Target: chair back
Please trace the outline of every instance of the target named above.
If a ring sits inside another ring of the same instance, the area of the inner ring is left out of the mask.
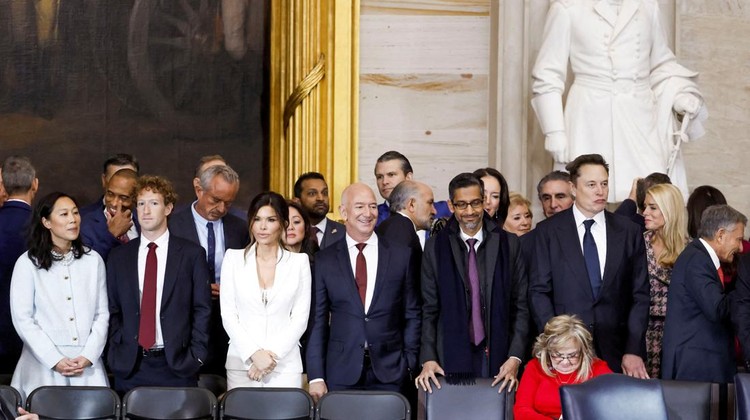
[[[711,413],[712,395],[712,384],[707,382],[662,380],[661,383],[666,407],[668,412],[669,420],[706,420],[714,418]]]
[[[378,391],[335,391],[325,394],[318,402],[316,413],[316,418],[320,420],[409,420],[411,415],[411,409],[408,401],[404,396],[396,392]]]
[[[250,420],[309,420],[313,418],[314,412],[314,404],[310,395],[302,389],[292,388],[234,388],[226,393],[220,402],[220,413],[222,419]]]
[[[739,420],[742,419],[750,419],[750,373],[737,373],[734,378],[735,400],[735,419]]]
[[[8,385],[0,385],[0,419],[7,419],[11,420],[16,418],[17,414],[17,409],[22,403],[22,398],[19,392],[14,388]]]
[[[32,391],[29,395],[26,402],[26,409],[44,419],[77,420],[111,419],[115,420],[119,419],[121,406],[120,399],[116,392],[107,387],[81,386],[43,386]]]
[[[123,420],[176,420],[180,419],[207,420],[217,419],[218,409],[217,397],[207,389],[195,387],[138,387],[129,391],[123,398]]]
[[[200,374],[198,381],[198,387],[208,389],[219,399],[223,394],[227,392],[227,381],[225,377],[219,375],[213,374]]]
[[[648,380],[638,379],[619,374],[609,374],[593,378],[583,383],[574,385],[565,385],[560,388],[563,418],[567,420],[585,420],[596,419],[619,420],[667,420],[668,416],[661,385],[658,380]]]
[[[441,389],[436,389],[433,385],[433,393],[428,393],[420,390],[419,395],[418,420],[444,420],[464,418],[469,419],[495,419],[500,420],[513,418],[512,413],[515,396],[515,392],[509,393],[505,391],[498,393],[498,387],[491,387],[492,379],[486,378],[477,378],[475,385],[454,385],[448,384],[444,377],[439,377]]]

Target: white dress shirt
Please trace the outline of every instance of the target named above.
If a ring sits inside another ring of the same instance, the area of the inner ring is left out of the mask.
[[[714,249],[710,246],[708,242],[707,242],[701,238],[699,238],[699,239],[702,244],[706,249],[716,269],[718,270],[721,264],[717,254],[716,253]]]
[[[140,298],[142,299],[147,255],[149,250],[148,244],[152,242],[156,243],[157,268],[156,303],[155,314],[156,320],[160,320],[162,296],[167,258],[169,235],[168,230],[154,241],[150,241],[143,236],[138,250],[138,269]],[[153,348],[164,348],[164,343],[161,322],[156,322],[155,341]]]
[[[316,233],[318,245],[322,244],[323,238],[327,224],[328,219],[329,218],[325,217],[317,224],[313,226],[318,227],[318,231]]]
[[[591,233],[596,243],[599,260],[600,274],[603,280],[605,268],[607,245],[606,222],[605,213],[606,212],[602,211],[593,216],[594,223],[591,228]],[[585,233],[585,226],[583,222],[589,219],[573,204],[573,212],[578,234],[579,242],[583,253],[583,237]]]
[[[378,236],[374,233],[364,243],[368,244],[363,248],[362,252],[365,258],[367,271],[367,285],[365,303],[364,307],[365,313],[367,313],[373,297],[377,274],[378,258]],[[346,233],[347,248],[349,252],[352,273],[356,275],[356,261],[359,251],[356,246],[358,243]]]

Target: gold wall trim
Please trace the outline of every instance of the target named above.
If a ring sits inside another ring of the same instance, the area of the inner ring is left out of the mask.
[[[328,181],[332,210],[336,210],[342,189],[357,179],[359,53],[359,0],[286,0],[271,2],[271,58],[269,148],[270,188],[291,198],[295,179],[304,172],[315,171],[322,173]],[[319,77],[319,83],[313,83]]]

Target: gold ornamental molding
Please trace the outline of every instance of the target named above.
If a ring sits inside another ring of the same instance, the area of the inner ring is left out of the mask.
[[[291,198],[295,180],[302,173],[312,171],[321,172],[328,182],[332,211],[336,210],[342,189],[357,179],[358,60],[360,0],[286,0],[271,2],[271,52],[269,150],[270,188]]]

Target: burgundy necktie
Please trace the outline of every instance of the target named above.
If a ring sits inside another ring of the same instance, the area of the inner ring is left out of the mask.
[[[359,251],[356,261],[355,274],[356,283],[363,306],[365,305],[367,285],[367,270],[366,261],[362,251],[366,245],[366,243],[359,243],[355,245]]]
[[[155,344],[156,331],[156,287],[157,267],[156,244],[152,242],[147,245],[149,249],[146,260],[144,280],[141,304],[139,331],[139,337],[138,342],[142,348],[148,350]]]
[[[718,275],[723,288],[727,287],[726,286],[726,281],[723,269],[721,268],[723,267],[719,267],[717,270]]]
[[[308,234],[315,243],[315,244],[319,246],[320,245],[318,240],[317,233],[321,230],[316,226],[313,225],[308,228]]]
[[[471,311],[470,338],[474,345],[478,345],[485,339],[485,331],[482,317],[481,298],[481,294],[479,278],[479,274],[476,251],[474,247],[478,239],[471,238],[466,240],[469,246],[468,261],[468,272],[471,300]]]

